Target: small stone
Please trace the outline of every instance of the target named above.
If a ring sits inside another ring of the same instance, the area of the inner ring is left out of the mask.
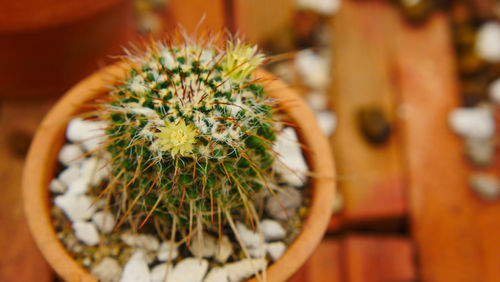
[[[176,244],[170,244],[170,242],[162,242],[160,245],[157,253],[157,257],[159,261],[168,261],[170,255],[170,261],[175,260],[178,256],[178,248]]]
[[[468,138],[483,139],[487,139],[491,137],[495,134],[495,121],[492,113],[488,109],[480,108],[459,108],[454,110],[450,114],[449,119],[450,125],[454,132],[464,137]]]
[[[145,257],[145,252],[142,250],[136,250],[133,254],[128,261],[124,267],[120,282],[138,282],[151,281],[151,275]]]
[[[103,158],[92,157],[86,159],[82,162],[81,169],[81,174],[89,179],[91,185],[96,186],[100,184],[105,180],[109,178],[110,174],[110,166],[105,166],[107,161]]]
[[[360,130],[363,135],[371,144],[378,145],[385,143],[389,138],[392,130],[389,122],[382,110],[376,107],[364,107],[359,110],[357,114],[357,118],[358,126]]]
[[[306,102],[313,111],[318,112],[327,110],[328,102],[327,94],[323,91],[315,91],[308,93],[305,97]]]
[[[55,197],[54,202],[56,206],[62,209],[65,214],[71,221],[82,220],[88,220],[93,215],[95,211],[95,207],[92,206],[92,202],[91,198],[85,195],[75,195],[66,194]]]
[[[279,155],[278,160],[274,162],[274,167],[277,172],[282,175],[283,179],[293,186],[299,187],[303,185],[306,177],[305,174],[308,170],[307,164],[302,153],[296,133],[293,128],[287,127],[279,134],[273,146],[273,150]]]
[[[287,248],[286,245],[282,242],[275,242],[267,245],[267,252],[271,258],[274,262],[281,258],[282,254],[283,255]]]
[[[493,161],[495,156],[496,148],[496,144],[495,140],[489,139],[485,139],[467,138],[466,143],[466,155],[473,165],[480,167],[489,166]]]
[[[169,281],[176,282],[187,282],[202,281],[208,269],[208,263],[206,260],[202,260],[195,258],[186,258],[176,264],[172,272],[172,275],[169,275]]]
[[[478,30],[475,48],[479,56],[489,62],[494,63],[500,61],[500,24],[495,21],[490,21],[483,24]]]
[[[134,235],[129,233],[125,233],[120,236],[120,237],[123,242],[129,246],[143,248],[150,251],[155,251],[159,249],[159,241],[154,235],[144,234]]]
[[[91,274],[103,282],[115,282],[119,281],[121,275],[122,269],[118,262],[114,259],[109,257],[105,257],[107,258],[102,259],[100,263],[94,266],[91,270]]]
[[[308,49],[297,52],[295,58],[295,67],[300,74],[303,78],[305,84],[310,87],[314,89],[322,89],[328,86],[330,79],[329,59],[321,56],[312,50],[311,49]]]
[[[68,187],[67,194],[76,195],[80,195],[85,194],[88,192],[90,184],[88,178],[84,177],[82,177],[75,179]]]
[[[268,196],[265,206],[265,211],[273,218],[278,220],[285,221],[290,217],[292,217],[296,214],[298,209],[302,203],[302,194],[297,190],[293,188],[289,187],[282,187],[278,189],[276,194],[277,200],[274,195]],[[284,206],[285,210],[282,210]],[[280,205],[280,201],[281,203],[283,206]]]
[[[81,166],[78,164],[72,164],[61,172],[58,176],[58,180],[66,186],[68,186],[72,183],[77,179],[81,177]]]
[[[95,213],[92,218],[92,221],[103,234],[109,234],[113,229],[115,225],[115,219],[113,215],[109,212],[101,211]]]
[[[296,6],[297,8],[307,10],[311,10],[316,12],[322,15],[332,15],[336,13],[340,8],[341,4],[341,0],[295,0]]]
[[[215,267],[210,270],[206,277],[203,281],[206,282],[228,282],[228,275],[227,271],[223,268],[219,267]]]
[[[500,199],[500,182],[498,178],[492,175],[487,174],[483,173],[477,173],[472,175],[469,180],[471,187],[477,194],[480,198],[486,201],[494,201]]]
[[[256,247],[248,247],[247,250],[251,258],[261,258],[265,257],[267,245],[264,243],[265,244],[260,244]]]
[[[49,188],[50,192],[57,194],[60,194],[65,192],[66,191],[66,187],[62,182],[57,179],[52,179],[50,183],[49,184]]]
[[[332,214],[337,214],[341,212],[343,210],[344,206],[344,196],[339,191],[335,196],[332,202]]]
[[[410,23],[414,24],[418,24],[422,23],[427,19],[434,7],[432,1],[424,0],[403,0],[401,6],[401,12]]]
[[[101,142],[105,140],[105,131],[106,125],[104,122],[96,121],[90,121],[84,120],[80,118],[75,118],[69,122],[66,132],[66,135],[69,140],[75,143],[81,143],[87,152],[97,148]]]
[[[499,104],[500,104],[500,78],[499,78],[490,83],[490,84],[488,87],[488,93],[490,98],[494,103]]]
[[[160,282],[171,281],[173,280],[169,279],[172,273],[173,269],[173,268],[172,264],[162,263],[152,268],[151,274],[152,280],[150,281],[155,282]]]
[[[58,158],[59,162],[66,166],[68,166],[75,162],[77,162],[79,157],[81,157],[84,153],[80,146],[76,144],[65,144],[60,150],[58,156]]]
[[[99,235],[96,228],[94,224],[88,222],[80,221],[75,221],[73,224],[74,234],[77,239],[87,245],[92,246],[97,245],[99,242]]]
[[[337,118],[334,112],[330,111],[323,111],[315,113],[318,120],[319,125],[324,134],[328,137],[329,137],[334,133],[337,123]]]
[[[222,236],[220,242],[217,248],[215,256],[215,260],[221,263],[225,263],[232,254],[233,252],[233,248],[232,244],[227,236],[223,235]]]
[[[89,267],[91,265],[92,261],[90,257],[84,257],[82,261],[82,265],[86,267]]]
[[[191,253],[196,257],[200,256],[204,258],[207,258],[212,257],[216,254],[217,244],[217,239],[210,235],[206,233],[203,234],[201,240],[201,247],[200,245],[198,233],[197,231],[193,237],[192,237],[190,249]],[[200,248],[202,249],[200,255]]]
[[[257,248],[260,244],[260,239],[259,235],[246,227],[243,223],[237,222],[236,223],[236,230],[243,244],[248,248]]]
[[[268,219],[264,219],[261,223],[260,222],[262,231],[264,238],[267,241],[280,240],[286,237],[286,231],[278,221]]]
[[[237,262],[225,264],[224,268],[228,275],[229,281],[234,282],[240,281],[248,278],[256,273],[263,271],[267,266],[267,260],[263,258],[259,259],[244,259]]]

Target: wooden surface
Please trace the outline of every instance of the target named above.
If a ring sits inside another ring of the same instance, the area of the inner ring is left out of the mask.
[[[293,0],[254,0],[250,1],[246,0],[231,0],[232,12],[232,17],[234,25],[231,29],[234,32],[238,32],[245,36],[248,41],[254,43],[261,43],[274,33],[281,29],[285,26],[290,24],[293,10]]]
[[[392,235],[388,236],[367,236],[353,235],[347,237],[342,244],[342,263],[345,276],[343,281],[357,282],[374,281],[404,281],[408,282],[417,280],[415,263],[414,262],[414,254],[411,239]]]
[[[33,241],[24,218],[21,196],[21,173],[24,163],[24,154],[29,144],[30,138],[39,122],[54,101],[40,101],[36,100],[26,101],[18,100],[16,101],[2,101],[0,108],[0,124],[2,131],[0,138],[0,175],[2,186],[2,197],[0,197],[0,249],[2,253],[0,257],[0,281],[18,281],[22,282],[37,281],[52,281],[53,274],[49,267],[42,258]]]
[[[327,238],[318,246],[309,260],[288,282],[296,282],[308,281],[319,282],[334,282],[338,281],[353,282],[382,281],[391,281],[408,282],[417,280],[417,275],[414,260],[414,251],[411,240],[412,239],[399,236],[389,235],[378,236],[368,235],[350,234],[346,236],[338,238]]]
[[[371,1],[365,2],[345,1],[342,8],[333,20],[332,38],[334,38],[333,51],[333,84],[331,97],[332,105],[338,116],[338,126],[332,140],[332,144],[338,169],[338,178],[339,188],[344,196],[345,206],[341,214],[333,218],[331,228],[335,230],[344,225],[360,224],[372,221],[399,219],[405,216],[407,210],[404,191],[401,139],[399,128],[395,127],[397,104],[397,91],[393,83],[391,59],[393,55],[393,39],[387,36],[400,23],[398,11],[391,6],[381,2]],[[394,127],[391,136],[385,144],[375,145],[369,143],[360,132],[356,117],[359,110],[367,106],[377,107],[385,114]]]
[[[401,101],[407,105],[408,115],[401,123],[405,136],[404,141],[408,163],[408,180],[412,234],[418,247],[419,260],[422,279],[428,281],[496,281],[500,278],[500,225],[500,204],[481,201],[472,192],[468,184],[468,178],[472,170],[463,156],[464,141],[450,131],[448,124],[448,114],[450,110],[460,105],[453,51],[451,47],[451,39],[446,17],[436,15],[423,29],[415,30],[401,27],[395,31],[397,72]],[[498,176],[498,161],[495,169]]]
[[[167,31],[171,31],[173,27],[180,26],[184,28],[188,35],[192,35],[196,30],[199,33],[208,31],[215,32],[224,31],[224,29],[227,25],[226,14],[227,12],[224,0],[213,0],[209,1],[203,0],[170,0],[167,5],[167,13],[165,21],[167,25]]]

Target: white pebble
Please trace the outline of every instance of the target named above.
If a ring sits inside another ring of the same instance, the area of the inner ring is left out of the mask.
[[[109,212],[101,211],[95,213],[92,218],[92,221],[103,234],[107,234],[111,232],[113,229],[115,225],[115,219],[113,215]]]
[[[256,247],[248,247],[247,250],[250,257],[255,258],[261,258],[265,257],[267,245],[264,243],[265,244],[260,244]]]
[[[66,186],[70,186],[72,182],[81,177],[81,166],[78,164],[73,164],[63,170],[58,176],[58,180]]]
[[[88,220],[93,215],[96,207],[92,206],[92,202],[91,198],[85,195],[75,195],[65,194],[55,197],[54,202],[56,206],[62,209],[65,214],[71,221],[82,220]]]
[[[494,21],[489,21],[491,22],[484,23],[479,29],[477,33],[476,46],[475,44],[476,51],[480,57],[487,61],[495,63],[500,61],[500,24]]]
[[[265,205],[265,209],[268,214],[273,218],[279,220],[286,221],[289,217],[293,217],[302,203],[302,195],[300,191],[291,187],[280,187],[276,194],[276,197],[272,195],[268,197]]]
[[[76,118],[69,122],[66,132],[66,135],[69,140],[75,143],[81,142],[82,146],[88,151],[90,151],[98,147],[101,142],[105,140],[105,133],[106,123],[99,121],[90,121],[84,120],[80,118]]]
[[[233,282],[240,281],[244,279],[248,278],[254,274],[262,271],[266,268],[267,264],[267,260],[263,258],[261,259],[244,259],[237,262],[225,264],[224,268],[227,272],[229,281]]]
[[[320,14],[327,15],[332,15],[338,11],[341,5],[341,0],[295,0],[296,6],[300,9],[309,9],[314,11]]]
[[[295,130],[289,127],[283,130],[283,132],[279,134],[273,146],[273,150],[279,155],[279,160],[274,162],[274,167],[278,173],[280,173],[283,177],[290,185],[298,187],[303,185],[305,181],[305,173],[307,172],[308,168],[301,150]]]
[[[295,59],[295,67],[300,74],[303,78],[305,84],[310,87],[314,89],[321,89],[327,87],[329,83],[330,79],[330,75],[329,64],[328,59],[321,56],[312,50],[311,49],[308,49],[297,52]]]
[[[159,247],[157,254],[157,257],[159,261],[167,261],[170,255],[170,260],[175,260],[178,256],[178,249],[176,244],[174,242],[173,246],[168,242],[162,242]]]
[[[60,194],[65,192],[66,190],[66,186],[60,181],[58,179],[54,178],[54,180],[53,178],[49,184],[49,188],[50,192],[57,194]]]
[[[82,163],[81,168],[81,174],[89,179],[90,179],[90,184],[96,186],[103,182],[105,180],[109,178],[110,172],[110,167],[106,165],[107,161],[105,159],[94,157],[85,159]]]
[[[77,239],[87,245],[92,246],[93,246],[99,243],[99,235],[95,226],[95,225],[89,222],[79,221],[75,221],[72,226],[74,230],[74,234]]]
[[[306,94],[305,99],[310,108],[314,110],[315,111],[322,111],[327,110],[328,104],[327,94],[323,91],[313,91],[311,92]]]
[[[451,111],[449,120],[451,128],[458,134],[464,137],[470,138],[485,139],[492,137],[495,133],[495,122],[494,118],[492,114],[489,110],[482,108],[459,108]]]
[[[320,127],[324,134],[328,137],[330,137],[334,132],[336,128],[337,122],[337,118],[334,112],[330,111],[322,111],[320,112],[316,112],[316,116]]]
[[[230,256],[232,255],[233,251],[233,249],[232,244],[227,236],[223,235],[221,238],[220,242],[216,252],[215,259],[217,261],[221,263],[225,263]]]
[[[151,281],[151,275],[146,261],[145,254],[143,250],[136,250],[124,267],[120,282],[138,282]]]
[[[151,274],[152,282],[159,282],[172,281],[169,278],[171,275],[173,268],[172,264],[162,263],[152,268]]]
[[[262,232],[265,240],[267,241],[280,240],[286,237],[286,231],[278,221],[267,219],[265,219],[260,223],[261,225]]]
[[[206,258],[213,257],[216,253],[217,243],[217,239],[210,235],[206,233],[202,234],[201,243],[201,247],[200,245],[198,233],[197,231],[194,236],[192,238],[191,243],[190,250],[193,255],[193,256],[197,257],[201,254],[201,257]],[[201,249],[201,253],[200,254],[200,249]]]
[[[259,234],[247,228],[243,223],[237,222],[236,223],[236,230],[242,242],[246,247],[251,248],[257,248],[260,244],[260,239]]]
[[[58,159],[63,165],[68,166],[77,161],[78,161],[79,156],[80,158],[84,153],[80,146],[76,144],[65,144],[60,150],[58,155]]]
[[[159,249],[159,241],[154,235],[144,234],[135,235],[128,233],[124,233],[120,237],[124,243],[130,246],[136,247],[143,248],[150,251],[155,251]]]
[[[276,261],[281,258],[282,254],[283,255],[287,248],[285,244],[282,242],[275,242],[273,243],[267,244],[267,252],[273,261]]]
[[[206,277],[203,281],[206,282],[228,282],[228,275],[227,271],[223,268],[219,267],[215,267],[210,270]]]
[[[103,282],[117,282],[120,278],[122,269],[118,262],[114,258],[106,257],[98,264],[94,266],[91,270],[91,274]]]
[[[489,96],[492,101],[497,104],[500,104],[500,78],[497,79],[491,82],[488,88]]]
[[[86,177],[81,177],[76,179],[70,183],[68,187],[67,194],[78,195],[86,194],[88,192],[90,183],[89,184],[89,179]]]
[[[196,258],[185,258],[185,259],[176,264],[172,272],[172,275],[169,275],[169,282],[191,282],[202,281],[208,269],[208,262],[205,260],[200,260]]]
[[[477,194],[481,198],[486,201],[492,201],[500,199],[500,180],[494,175],[483,173],[476,173],[471,176],[469,180],[471,187]]]

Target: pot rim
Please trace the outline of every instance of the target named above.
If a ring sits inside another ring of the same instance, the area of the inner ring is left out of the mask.
[[[97,281],[90,273],[76,262],[68,253],[57,237],[51,219],[48,185],[53,176],[59,150],[65,141],[65,131],[68,123],[80,109],[80,105],[99,95],[103,86],[117,76],[123,76],[124,72],[123,64],[118,63],[96,72],[79,83],[67,92],[57,104],[48,113],[38,128],[29,150],[22,176],[23,201],[25,213],[30,230],[40,251],[52,267],[65,281]],[[319,127],[314,114],[296,92],[267,72],[259,69],[254,72],[255,76],[271,80],[263,84],[267,95],[292,105],[283,109],[298,127],[297,133],[300,141],[309,148],[304,153],[310,170],[316,176],[309,178],[312,192],[308,215],[302,226],[302,230],[280,259],[267,268],[265,275],[269,281],[285,281],[303,265],[322,239],[330,219],[335,191],[335,170],[332,153],[327,139]],[[255,277],[249,281],[257,281]]]

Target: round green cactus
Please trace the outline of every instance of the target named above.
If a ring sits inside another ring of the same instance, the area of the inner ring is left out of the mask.
[[[145,51],[126,55],[127,76],[113,84],[106,101],[99,104],[99,119],[108,122],[106,150],[112,155],[109,163],[112,174],[109,185],[101,191],[101,196],[108,194],[114,203],[118,206],[123,219],[130,215],[139,219],[140,227],[152,217],[167,223],[176,222],[179,228],[191,226],[194,220],[205,227],[224,222],[224,215],[235,213],[252,218],[249,203],[262,189],[273,193],[268,184],[276,182],[277,176],[272,167],[276,155],[272,150],[276,127],[276,123],[273,117],[273,102],[264,96],[264,88],[250,76],[266,58],[257,51],[257,47],[248,45],[238,39],[228,41],[223,48],[216,42],[153,42]]]

